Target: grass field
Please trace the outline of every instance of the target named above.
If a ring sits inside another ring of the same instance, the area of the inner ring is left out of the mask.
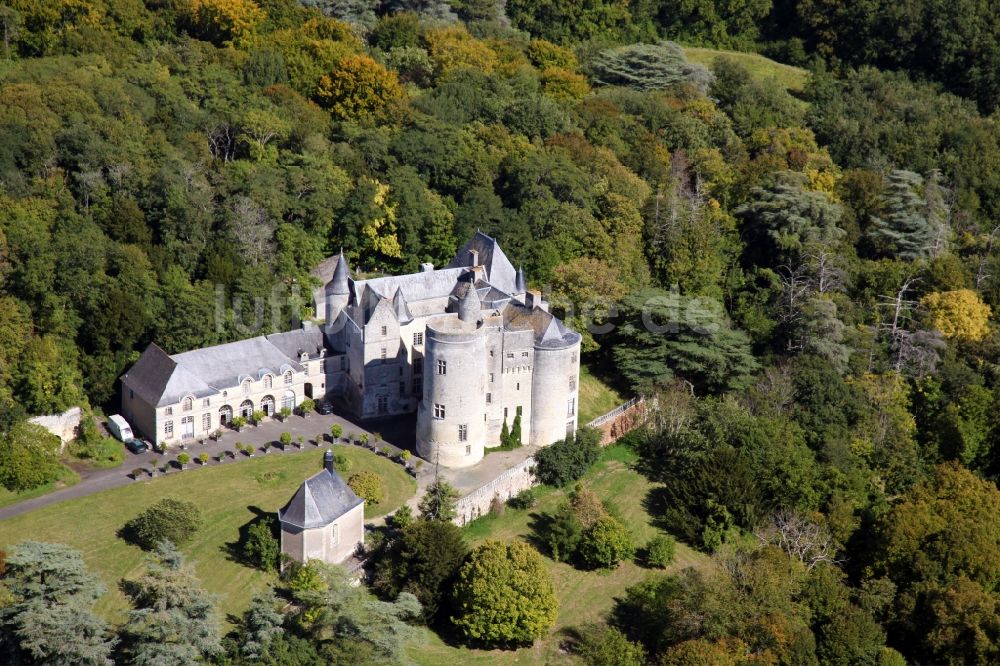
[[[756,78],[775,78],[787,90],[793,93],[803,91],[808,75],[806,70],[774,61],[758,54],[696,47],[683,47],[686,56],[690,61],[702,64],[710,68],[714,60],[721,56],[729,57],[744,65]]]
[[[204,526],[182,550],[193,563],[206,590],[216,595],[220,617],[243,612],[253,594],[268,581],[268,574],[244,566],[231,558],[226,544],[237,542],[240,527],[253,520],[258,512],[273,512],[286,503],[303,480],[321,467],[322,451],[314,449],[300,453],[273,454],[233,463],[182,472],[60,503],[0,522],[0,549],[27,538],[67,544],[82,551],[89,567],[100,575],[109,590],[97,604],[97,610],[114,622],[123,621],[127,602],[118,588],[118,580],[139,576],[145,563],[145,552],[115,536],[124,523],[155,501],[168,496],[193,501],[203,509]],[[360,470],[372,470],[383,476],[387,498],[378,506],[366,507],[366,518],[393,511],[415,492],[415,483],[400,465],[357,447],[337,446],[352,463],[345,476]]]
[[[628,399],[623,397],[613,388],[594,375],[588,367],[581,364],[578,393],[579,401],[579,424],[584,424],[610,411]]]
[[[531,647],[513,651],[483,651],[451,646],[429,631],[424,631],[423,642],[412,646],[408,654],[420,664],[522,664],[573,663],[574,659],[560,652],[561,629],[603,619],[612,608],[615,600],[628,587],[652,576],[663,576],[664,572],[644,569],[632,562],[624,562],[616,570],[604,572],[582,571],[546,558],[560,602],[560,609],[555,629],[550,636]],[[608,447],[603,458],[583,479],[582,483],[614,506],[632,530],[638,545],[643,545],[657,533],[643,507],[643,501],[651,484],[629,467],[634,455],[622,447]],[[501,516],[484,517],[468,526],[465,530],[470,543],[475,545],[487,539],[511,540],[529,538],[533,514],[553,510],[566,496],[566,491],[543,487],[535,509],[517,511],[509,509]],[[678,544],[677,557],[669,572],[689,566],[702,566],[707,558],[682,544]]]

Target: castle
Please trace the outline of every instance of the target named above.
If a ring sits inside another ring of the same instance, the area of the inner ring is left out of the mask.
[[[135,428],[160,444],[201,436],[229,423],[235,414],[246,417],[258,410],[269,416],[282,407],[294,408],[305,398],[340,397],[354,416],[365,419],[417,412],[416,445],[421,457],[451,467],[471,466],[483,458],[485,447],[498,445],[502,427],[520,415],[523,443],[542,446],[563,438],[577,427],[577,410],[580,336],[551,314],[538,292],[528,290],[523,272],[514,268],[494,239],[478,232],[444,269],[425,264],[417,274],[355,280],[343,254],[324,260],[314,273],[324,285],[313,294],[313,305],[323,320],[321,327],[308,322],[300,329],[168,356],[152,344],[122,379],[122,412]]]

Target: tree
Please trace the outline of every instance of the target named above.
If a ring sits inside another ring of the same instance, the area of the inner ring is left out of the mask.
[[[631,17],[627,5],[603,0],[588,0],[584,2],[561,0],[546,0],[542,3],[529,0],[512,0],[506,4],[506,12],[515,27],[552,42],[568,43],[593,39],[626,39],[631,33]]]
[[[253,521],[248,528],[246,536],[242,544],[242,553],[244,558],[255,566],[267,572],[272,572],[277,570],[281,553],[280,544],[275,532],[277,525],[272,515],[265,518]]]
[[[526,543],[516,541],[509,544],[497,541],[488,541],[471,552],[468,560],[460,569],[452,594],[455,611],[452,621],[467,640],[487,645],[517,645],[528,644],[545,635],[555,621],[558,609],[558,601],[555,595],[551,577],[540,555]]]
[[[450,522],[437,520],[419,520],[403,526],[400,536],[388,555],[377,562],[373,586],[382,597],[395,598],[402,590],[414,594],[421,603],[425,620],[431,622],[437,618],[451,581],[468,553],[468,549],[461,528]]]
[[[884,252],[893,254],[903,259],[912,260],[926,257],[931,254],[939,232],[925,214],[925,205],[921,193],[925,181],[919,174],[903,170],[893,170],[889,176],[889,187],[883,201],[884,215],[873,220],[870,235],[875,245]]]
[[[283,638],[285,633],[282,627],[284,616],[279,610],[280,602],[271,588],[255,595],[251,600],[249,608],[244,612],[238,631],[239,654],[250,661],[264,661],[275,656],[273,648],[275,641]]]
[[[353,55],[340,59],[333,71],[319,79],[316,96],[320,104],[327,109],[336,120],[346,120],[376,123],[390,121],[399,117],[405,107],[406,93],[399,83],[395,73],[385,68],[366,55]]]
[[[601,624],[592,624],[580,628],[573,631],[573,652],[581,658],[588,666],[642,666],[647,663],[645,651],[642,646],[629,640],[626,635],[616,628]]]
[[[141,512],[123,527],[129,538],[146,550],[154,550],[162,540],[178,544],[186,543],[202,526],[201,510],[192,502],[171,498],[163,498]]]
[[[266,17],[266,13],[251,0],[193,0],[190,5],[190,21],[196,33],[208,40],[220,44],[245,42]]]
[[[0,484],[9,490],[16,492],[35,488],[58,478],[63,469],[58,458],[60,444],[59,439],[37,424],[23,422],[17,424],[7,432],[0,434]]]
[[[521,415],[519,410],[515,415],[511,428],[508,442],[510,447],[517,448],[522,446],[522,438]]]
[[[657,44],[635,44],[601,51],[590,63],[591,76],[596,84],[623,86],[643,91],[668,89],[683,84],[689,84],[706,92],[713,78],[711,73],[703,66],[688,62],[681,48],[673,42],[664,41]]]
[[[193,663],[210,658],[221,652],[215,609],[209,596],[202,590],[199,582],[179,551],[168,540],[159,544],[150,560],[146,573],[137,580],[128,582],[127,590],[134,609],[129,612],[128,621],[122,629],[123,642],[131,663],[143,666],[171,663]]]
[[[379,504],[384,498],[385,494],[384,485],[381,476],[374,472],[368,471],[362,471],[351,476],[348,480],[348,486],[360,497],[370,504]]]
[[[2,579],[9,597],[0,612],[3,627],[0,631],[3,641],[16,663],[91,664],[112,664],[110,653],[116,641],[110,637],[104,621],[92,611],[92,606],[105,590],[99,579],[87,570],[81,553],[66,546],[32,541],[25,541],[13,546],[6,558]]]
[[[985,304],[977,293],[968,289],[960,289],[955,291],[935,292],[927,294],[920,299],[920,306],[926,310],[930,326],[939,331],[947,339],[953,338],[970,341],[980,341],[988,334],[991,308]]]
[[[460,496],[459,492],[447,482],[436,478],[433,483],[428,487],[420,501],[418,507],[421,519],[428,520],[451,521],[457,516],[456,503]]]
[[[580,428],[575,437],[571,436],[540,449],[534,456],[535,464],[534,474],[539,481],[548,485],[561,487],[579,479],[600,458],[600,431],[588,428]]]
[[[672,564],[676,553],[676,541],[673,537],[663,534],[658,534],[651,539],[647,544],[645,550],[645,558],[648,565],[654,567],[662,569],[667,567]]]
[[[628,529],[622,522],[611,516],[604,516],[584,531],[577,547],[577,556],[584,565],[591,568],[616,568],[622,560],[629,559],[634,555],[635,548],[632,536]]]

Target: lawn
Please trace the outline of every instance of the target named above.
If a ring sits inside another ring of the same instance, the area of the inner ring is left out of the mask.
[[[702,64],[710,68],[716,58],[722,56],[729,57],[737,61],[748,69],[753,76],[760,79],[773,78],[788,91],[792,93],[797,93],[803,91],[809,72],[800,68],[776,62],[759,54],[694,47],[682,47],[689,61]]]
[[[237,541],[240,527],[252,520],[258,512],[274,512],[287,502],[304,479],[321,468],[322,451],[314,449],[302,453],[274,454],[169,475],[50,506],[0,522],[0,549],[27,538],[64,543],[82,551],[89,567],[100,575],[109,590],[97,604],[97,610],[113,622],[122,622],[127,602],[118,588],[118,580],[138,576],[144,567],[145,553],[115,536],[120,527],[144,508],[163,497],[171,496],[192,501],[203,508],[204,526],[182,550],[192,562],[206,590],[216,595],[220,618],[243,612],[253,594],[268,582],[268,574],[243,566],[229,557],[227,545]],[[415,482],[398,464],[357,447],[337,446],[352,463],[345,475],[369,469],[383,476],[387,498],[378,506],[366,507],[366,518],[389,513],[415,493]]]
[[[644,569],[632,562],[624,562],[616,570],[605,572],[582,571],[562,563],[557,563],[546,557],[560,602],[559,616],[553,634],[531,647],[513,651],[488,651],[449,646],[430,631],[424,632],[423,642],[412,646],[409,653],[418,663],[427,665],[447,663],[476,664],[496,664],[569,662],[573,659],[560,651],[561,629],[603,619],[613,607],[615,598],[621,595],[626,588],[652,576],[665,575],[662,571]],[[643,507],[651,483],[629,467],[634,455],[622,447],[609,447],[604,453],[603,459],[583,478],[582,483],[605,500],[609,501],[633,531],[637,544],[642,545],[657,533]],[[465,531],[471,545],[476,545],[487,539],[511,540],[528,538],[531,534],[532,515],[553,510],[566,497],[567,491],[542,487],[538,504],[534,509],[518,511],[507,509],[503,515],[485,517],[469,525]],[[676,571],[688,566],[703,566],[708,558],[683,544],[678,544],[676,561],[668,571]]]
[[[581,425],[587,423],[597,417],[605,414],[626,401],[617,391],[599,378],[586,366],[581,363],[578,392],[579,406],[579,421]]]

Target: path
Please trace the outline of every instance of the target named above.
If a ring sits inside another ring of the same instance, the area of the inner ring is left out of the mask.
[[[357,436],[377,430],[393,445],[403,445],[413,451],[413,429],[412,418],[393,419],[370,424],[371,431],[340,415],[322,415],[314,413],[306,417],[292,416],[285,422],[275,420],[266,422],[256,427],[246,427],[240,432],[227,430],[219,441],[208,440],[203,444],[192,443],[185,450],[194,459],[203,452],[213,457],[210,465],[235,463],[216,463],[214,457],[225,451],[233,451],[237,442],[258,447],[277,441],[282,432],[290,432],[294,442],[300,434],[307,441],[314,440],[318,434],[327,434],[334,423],[341,424],[345,435],[353,432]],[[86,496],[109,489],[130,484],[134,480],[128,475],[136,468],[150,468],[156,459],[161,467],[169,461],[174,461],[181,450],[173,447],[164,454],[149,452],[137,455],[127,452],[123,465],[109,469],[89,468],[81,473],[81,479],[76,485],[0,508],[0,520],[12,517],[59,502]],[[276,449],[271,455],[281,455],[281,449]],[[290,452],[299,451],[294,447],[289,447]],[[422,477],[429,465],[425,464]]]

